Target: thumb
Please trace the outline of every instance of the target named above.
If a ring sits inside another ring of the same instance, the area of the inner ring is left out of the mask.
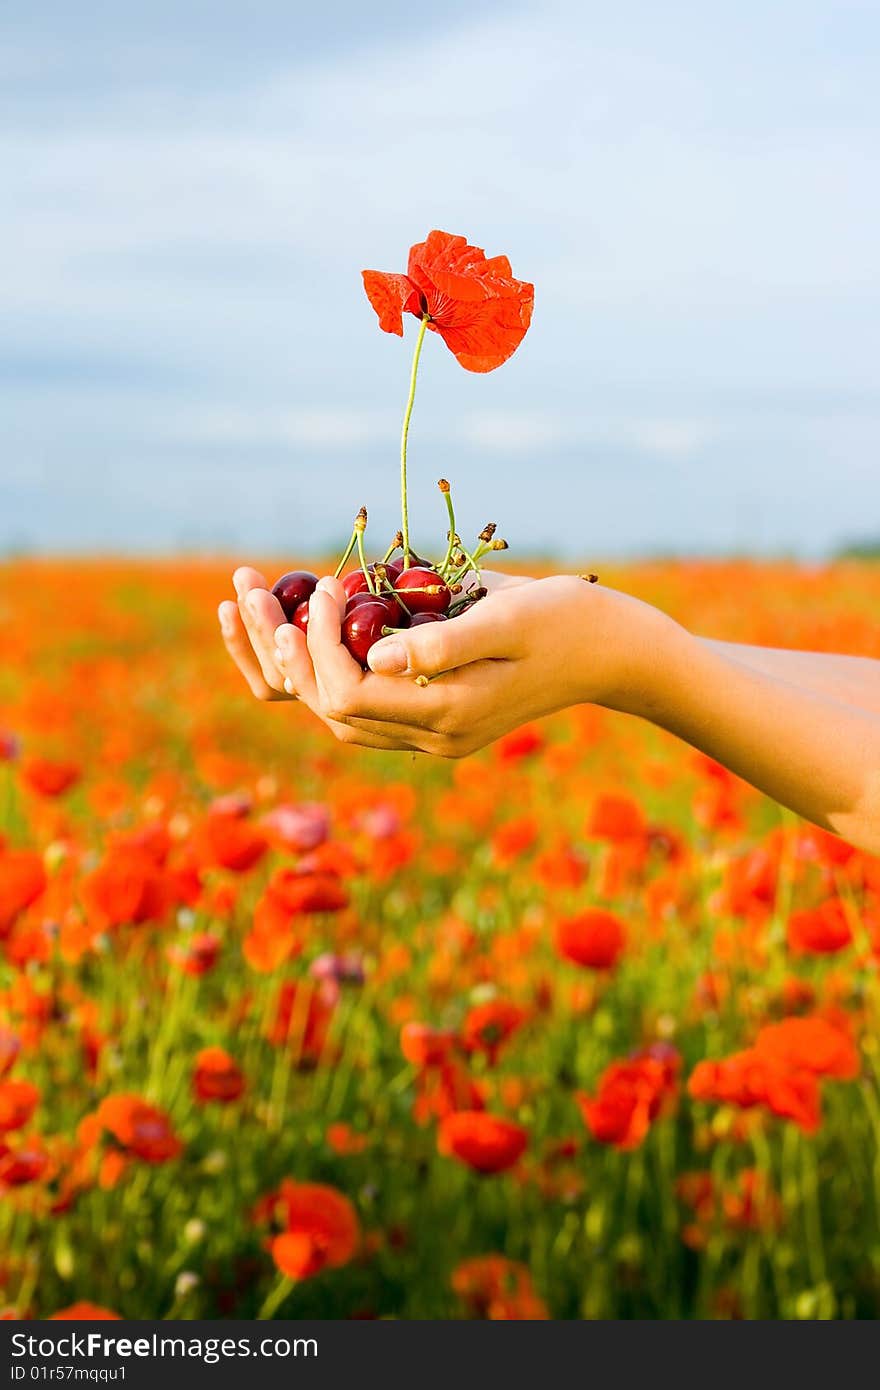
[[[434,676],[483,659],[499,658],[509,655],[504,638],[505,625],[499,622],[497,606],[483,598],[459,617],[443,622],[426,623],[382,639],[370,648],[367,658],[370,669],[378,674]]]

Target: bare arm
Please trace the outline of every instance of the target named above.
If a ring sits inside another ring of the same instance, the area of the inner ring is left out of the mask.
[[[644,693],[635,712],[686,740],[794,811],[874,853],[880,848],[880,662],[747,648],[741,661],[739,647],[696,639],[680,629],[669,636],[660,655],[663,677]]]
[[[702,645],[720,656],[729,658],[766,675],[876,714],[880,714],[880,661],[865,657],[758,647],[701,638]]]

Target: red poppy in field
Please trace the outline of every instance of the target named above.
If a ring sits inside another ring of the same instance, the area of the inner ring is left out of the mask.
[[[149,1163],[162,1163],[178,1156],[184,1147],[173,1130],[166,1114],[137,1095],[129,1093],[118,1093],[106,1097],[93,1115],[81,1122],[78,1133],[79,1141],[87,1146],[97,1143],[105,1132],[128,1154]]]
[[[603,794],[598,797],[594,805],[586,829],[587,835],[592,838],[618,841],[644,837],[647,830],[647,822],[642,808],[634,798],[618,794]]]
[[[416,1078],[416,1098],[413,1105],[413,1118],[417,1124],[423,1125],[434,1119],[442,1120],[456,1112],[469,1111],[481,1111],[484,1106],[484,1092],[462,1063],[453,1060],[427,1067]]]
[[[36,757],[32,757],[23,760],[19,767],[22,779],[29,788],[40,795],[51,798],[60,796],[78,781],[81,774],[79,766],[73,762]]]
[[[624,950],[626,937],[623,924],[613,912],[599,908],[587,908],[575,916],[559,922],[556,932],[556,948],[560,955],[578,965],[600,971],[612,970]]]
[[[844,1080],[854,1079],[859,1073],[860,1065],[858,1050],[848,1033],[819,1015],[791,1017],[762,1028],[755,1041],[755,1053],[788,1068],[801,1069],[814,1075]]]
[[[8,929],[19,913],[35,902],[48,884],[42,856],[34,851],[5,849],[0,848],[0,936]]]
[[[157,866],[154,857],[145,850],[132,847],[120,846],[111,850],[101,864],[82,881],[81,891],[83,903],[92,925],[100,929],[160,920],[169,909],[171,898],[163,870]]]
[[[122,1320],[120,1315],[100,1305],[85,1301],[79,1301],[49,1316],[49,1320],[70,1320],[85,1321],[108,1320]]]
[[[534,301],[534,286],[514,279],[509,261],[505,255],[487,259],[483,251],[468,244],[465,238],[434,230],[425,241],[411,247],[406,275],[368,270],[363,271],[364,288],[385,332],[403,335],[402,313],[408,312],[421,319],[429,315],[428,328],[440,334],[463,368],[475,372],[487,372],[496,369],[515,352],[530,325]]]
[[[451,1288],[465,1304],[473,1317],[491,1320],[549,1320],[547,1307],[534,1290],[530,1272],[526,1266],[500,1255],[486,1255],[471,1258],[461,1262],[451,1274]]]
[[[260,1204],[287,1228],[271,1241],[270,1250],[277,1266],[287,1277],[298,1280],[318,1274],[322,1269],[339,1267],[349,1262],[358,1249],[361,1236],[358,1216],[351,1202],[343,1193],[328,1185],[284,1180],[277,1191]]]
[[[586,1125],[595,1140],[622,1150],[634,1149],[643,1142],[653,1121],[660,1115],[665,1100],[675,1094],[675,1069],[671,1069],[661,1060],[646,1055],[640,1057],[611,1063],[601,1077],[595,1098],[580,1092],[576,1097]]]
[[[316,1063],[325,1049],[334,1004],[328,1002],[320,987],[305,981],[284,981],[279,991],[274,1016],[268,1031],[269,1039],[274,1046],[288,1046],[298,1060],[304,1063]]]
[[[516,763],[543,750],[546,743],[545,737],[540,727],[535,724],[525,724],[499,739],[494,746],[495,755],[501,763]]]
[[[214,1100],[224,1102],[234,1101],[241,1096],[245,1088],[245,1080],[241,1069],[232,1057],[222,1048],[215,1046],[201,1050],[196,1056],[193,1077],[193,1091],[197,1098],[203,1101]]]
[[[341,1156],[347,1156],[360,1153],[366,1150],[369,1144],[368,1136],[356,1130],[346,1122],[339,1121],[328,1125],[325,1135],[326,1142],[333,1152]]]
[[[438,1134],[438,1148],[441,1153],[457,1158],[481,1174],[496,1174],[507,1170],[514,1166],[527,1147],[528,1133],[522,1126],[482,1111],[459,1111],[449,1115],[441,1122]]]
[[[795,954],[834,954],[845,949],[852,944],[853,934],[844,904],[837,898],[830,898],[816,908],[797,911],[790,916],[787,926],[787,939],[789,947]]]
[[[271,877],[266,888],[266,895],[278,911],[289,918],[296,914],[340,911],[349,904],[349,894],[339,874],[334,870],[328,870],[316,865],[313,871],[310,867],[308,871],[286,868],[278,869]]]
[[[499,999],[473,1006],[465,1017],[461,1032],[463,1046],[470,1052],[482,1051],[493,1066],[502,1048],[527,1019],[528,1015],[525,1009],[511,1002]]]
[[[28,1123],[40,1099],[40,1093],[37,1087],[28,1081],[20,1080],[7,1080],[0,1083],[0,1134],[19,1129]]]
[[[496,863],[505,867],[511,865],[533,848],[538,839],[539,829],[536,819],[532,816],[526,815],[507,822],[499,827],[492,836],[492,847],[493,857]]]
[[[432,1028],[428,1025],[416,1022],[409,1022],[402,1027],[400,1038],[401,1049],[405,1058],[415,1066],[437,1066],[445,1062],[458,1045],[458,1036],[453,1030]]]
[[[589,872],[589,863],[585,856],[575,847],[564,840],[560,839],[553,846],[539,854],[533,862],[532,869],[536,877],[548,890],[577,889],[583,885]]]
[[[244,817],[231,814],[209,814],[198,828],[193,838],[193,846],[199,863],[207,867],[222,867],[237,873],[247,872],[262,858],[268,847],[268,841],[263,831],[249,823]]]
[[[20,1187],[38,1181],[45,1176],[50,1166],[50,1157],[42,1142],[38,1138],[20,1139],[13,1147],[7,1147],[0,1141],[0,1188]]]
[[[788,1068],[752,1049],[748,1049],[716,1061],[706,1060],[697,1064],[688,1081],[688,1090],[693,1099],[730,1104],[746,1110],[762,1104],[779,1117],[790,1119],[807,1133],[815,1133],[821,1122],[821,1099],[816,1075],[806,1070]]]

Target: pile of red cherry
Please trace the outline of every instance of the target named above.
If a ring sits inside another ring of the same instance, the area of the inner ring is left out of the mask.
[[[420,560],[406,568],[401,559],[372,563],[364,570],[351,571],[342,581],[347,600],[342,626],[342,641],[353,657],[365,666],[369,648],[381,638],[396,630],[447,620],[454,595],[451,587],[430,563]],[[277,580],[272,589],[290,623],[306,633],[309,619],[309,600],[318,582],[318,577],[310,571],[290,571]],[[369,588],[368,574],[374,589]]]
[[[367,522],[366,508],[361,508],[355,521],[352,537],[336,571],[337,578],[357,546],[361,566],[347,574],[342,581],[347,600],[341,628],[342,642],[353,657],[366,669],[368,651],[378,640],[399,630],[453,619],[486,595],[480,575],[480,561],[487,553],[507,549],[507,541],[495,539],[496,525],[490,522],[482,529],[471,552],[464,549],[455,528],[449,484],[443,479],[437,484],[446,501],[450,521],[445,558],[436,565],[405,548],[403,534],[398,532],[382,561],[366,562],[363,540]],[[311,571],[295,570],[282,575],[271,588],[289,622],[306,634],[309,620],[309,601],[319,579]]]

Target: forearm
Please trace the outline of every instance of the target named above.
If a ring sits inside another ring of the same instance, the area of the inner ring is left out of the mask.
[[[864,657],[758,647],[700,638],[701,644],[723,657],[727,657],[771,677],[780,678],[791,684],[880,715],[880,661]]]
[[[675,624],[660,626],[649,658],[654,676],[637,684],[636,699],[617,703],[684,739],[789,808],[872,852],[880,852],[880,716],[825,694],[802,687],[730,656],[730,648],[693,637]]]

